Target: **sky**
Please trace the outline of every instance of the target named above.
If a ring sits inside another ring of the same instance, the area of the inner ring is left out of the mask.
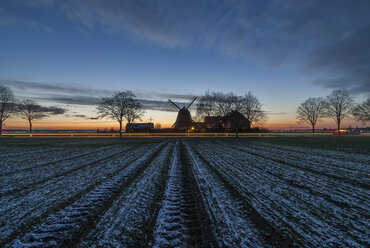
[[[55,108],[50,117],[34,122],[34,129],[90,129],[115,127],[119,124],[111,120],[97,118],[96,108],[102,98],[123,90],[132,90],[142,102],[146,112],[142,122],[162,123],[162,127],[170,126],[175,122],[177,111],[167,102],[168,98],[184,106],[207,90],[227,92],[243,95],[250,91],[260,99],[269,118],[262,126],[273,129],[306,128],[310,125],[297,123],[296,112],[298,105],[310,97],[326,96],[336,89],[348,89],[357,103],[370,96],[370,0],[347,1],[337,0],[304,1],[288,0],[265,1],[215,0],[210,1],[144,0],[0,0],[0,84],[10,87],[18,99],[32,99],[45,106]],[[27,122],[17,117],[7,120],[5,128],[27,128]],[[333,120],[322,120],[317,127],[335,127]],[[344,125],[362,126],[353,120],[345,120]],[[195,115],[194,106],[191,113]]]

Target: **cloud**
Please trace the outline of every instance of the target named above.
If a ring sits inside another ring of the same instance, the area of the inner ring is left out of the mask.
[[[49,101],[50,101],[63,104],[72,105],[97,105],[101,102],[101,98],[97,97],[86,96],[76,95],[69,96],[65,95],[66,96],[54,95],[49,95],[46,97],[41,97],[37,98],[38,100]]]
[[[149,42],[168,48],[195,49],[203,49],[212,50],[226,56],[238,57],[267,66],[289,65],[309,71],[312,77],[323,76],[315,82],[323,87],[336,88],[343,84],[349,88],[355,93],[362,91],[369,91],[367,84],[369,60],[365,58],[368,54],[368,27],[370,20],[370,2],[366,0],[349,1],[345,0],[313,0],[307,1],[285,0],[266,1],[210,0],[199,1],[195,0],[182,1],[166,0],[157,1],[135,0],[116,1],[112,0],[47,0],[29,1],[21,0],[30,8],[48,9],[63,16],[80,27],[90,31],[100,31],[110,34],[118,34],[129,38],[136,42]],[[21,23],[22,17],[5,17],[2,23]],[[323,68],[326,73],[321,75]],[[365,52],[362,57],[361,51]]]
[[[370,93],[370,50],[368,47],[370,43],[370,26],[356,32],[349,34],[336,42],[332,44],[316,49],[310,54],[308,66],[312,71],[318,71],[324,75],[316,80],[316,84],[332,89],[348,89],[354,93]]]
[[[25,27],[33,29],[40,30],[48,32],[54,32],[54,30],[49,26],[41,23],[32,19],[14,14],[8,13],[5,9],[0,7],[0,27],[12,27],[14,26]]]
[[[282,115],[286,115],[289,113],[285,112],[278,112],[270,111],[266,111],[267,115],[276,115],[277,116]]]
[[[12,89],[26,91],[34,91],[46,93],[47,92],[58,93],[75,94],[79,94],[102,95],[106,95],[113,94],[114,91],[104,90],[100,90],[88,88],[69,86],[63,83],[58,83],[58,85],[55,84],[57,83],[45,83],[33,82],[29,82],[14,80],[6,80],[2,79],[4,80],[0,80],[0,84],[11,87]]]
[[[49,84],[33,82],[28,82],[12,80],[0,80],[0,84],[8,86],[13,90],[22,92],[22,94],[27,94],[27,97],[37,101],[50,102],[54,104],[77,105],[91,106],[94,107],[101,103],[102,98],[113,95],[115,91],[100,90],[96,89],[79,87],[72,87],[59,83],[59,87],[53,84]],[[173,99],[180,106],[186,106],[194,99],[194,95],[168,93],[159,93],[153,92],[149,93],[143,92],[138,93],[138,99],[146,110],[154,110],[172,112],[177,112],[178,110],[171,105],[167,100],[168,98]],[[160,100],[153,100],[150,98],[157,98]]]
[[[96,117],[90,117],[86,115],[82,114],[74,114],[76,115],[72,115],[71,117],[82,118],[82,119],[91,120],[97,120],[100,118]]]
[[[314,74],[318,73],[317,69],[326,69],[326,76],[319,80],[319,85],[335,89],[343,86],[352,90],[353,93],[370,92],[369,73],[370,60],[368,47],[370,30],[366,27],[370,20],[370,2],[359,0],[354,3],[350,1],[327,1],[315,0],[303,2],[299,1],[281,0],[264,2],[256,1],[152,1],[139,0],[125,1],[95,1],[71,1],[60,6],[64,14],[70,19],[89,29],[97,28],[109,33],[122,33],[138,41],[150,41],[166,47],[197,48],[213,49],[224,55],[244,58],[248,60],[268,65],[291,64],[295,65],[301,63],[300,67],[311,69]],[[312,55],[309,63],[302,63],[306,58],[307,53]]]
[[[53,106],[49,106],[51,107],[42,107],[42,111],[51,115],[61,115],[67,112],[67,109],[62,108]]]

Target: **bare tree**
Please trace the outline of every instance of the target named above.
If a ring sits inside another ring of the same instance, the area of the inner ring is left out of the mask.
[[[340,137],[341,133],[340,130],[340,125],[343,119],[351,116],[351,113],[353,105],[353,100],[348,91],[344,90],[334,90],[331,94],[326,97],[325,104],[325,114],[326,116],[331,118],[336,122],[338,130],[338,134]]]
[[[32,121],[35,120],[39,120],[43,118],[48,116],[45,112],[45,111],[42,106],[38,105],[35,101],[27,99],[26,99],[17,104],[17,114],[21,116],[21,117],[29,122],[29,132],[32,133]]]
[[[228,113],[234,110],[235,110],[235,103],[237,102],[237,98],[232,92],[224,94],[225,93],[218,92],[214,92],[213,95],[214,100],[215,99],[214,104],[215,102],[215,108],[218,115],[224,116]]]
[[[0,85],[0,135],[2,135],[2,128],[4,124],[4,123],[10,116],[14,108],[14,104],[15,100],[13,93],[9,88],[2,85]]]
[[[320,97],[316,97],[318,98],[310,98],[308,99],[299,106],[297,110],[297,117],[300,123],[309,123],[312,127],[312,131],[314,134],[315,130],[315,124],[316,126],[318,120],[326,115],[325,114],[325,108],[324,99]]]
[[[215,114],[215,110],[214,101],[212,94],[211,95],[210,91],[206,91],[204,95],[201,95],[198,99],[196,107],[197,115],[199,117],[210,116]]]
[[[103,98],[101,104],[97,107],[99,115],[99,118],[107,117],[115,120],[119,122],[119,127],[120,137],[122,137],[122,123],[124,118],[131,122],[138,118],[142,115],[141,106],[135,98],[135,94],[131,91],[125,91],[116,93],[111,97]],[[136,113],[140,111],[141,114]]]
[[[207,116],[215,115],[216,116],[223,116],[232,111],[233,110],[235,110],[238,97],[232,93],[212,92],[207,91],[205,94],[200,97],[199,97],[197,105],[197,115],[202,117]]]
[[[356,120],[360,121],[364,124],[365,124],[370,121],[370,98],[367,99],[367,100],[362,103],[355,106],[352,113]]]
[[[138,100],[133,97],[129,102],[128,104],[128,108],[124,116],[126,119],[129,125],[128,125],[130,128],[130,124],[136,120],[136,119],[140,119],[141,121],[141,118],[144,113],[144,111],[141,104]]]
[[[206,93],[199,98],[197,105],[197,116],[201,117],[214,115],[215,116],[224,116],[229,113],[235,110],[243,114],[248,120],[251,124],[256,123],[263,122],[267,117],[266,112],[263,110],[262,105],[258,98],[249,92],[243,96],[238,96],[233,93],[211,92],[207,91]]]
[[[250,123],[251,125],[254,123],[260,123],[264,122],[267,118],[266,112],[264,111],[262,107],[263,106],[262,104],[257,97],[250,92],[249,92],[242,97],[241,97],[236,101],[238,104],[237,111],[239,108],[239,110],[246,118]]]

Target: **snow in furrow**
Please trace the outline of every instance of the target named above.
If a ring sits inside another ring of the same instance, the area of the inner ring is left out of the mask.
[[[21,238],[15,240],[11,245],[13,247],[47,247],[60,245],[68,239],[72,238],[73,234],[79,230],[84,222],[88,221],[88,218],[98,211],[119,189],[121,185],[122,185],[131,177],[157,152],[165,145],[162,143],[150,150],[142,157],[131,164],[126,169],[119,173],[109,180],[103,183],[82,197],[71,205],[48,217],[44,222],[37,226],[30,232],[25,235]]]
[[[68,160],[62,160],[56,163],[50,164],[46,166],[33,168],[32,170],[25,172],[21,172],[16,174],[8,175],[1,177],[0,186],[0,196],[7,194],[11,192],[29,188],[41,183],[59,176],[61,176],[79,169],[99,161],[103,158],[124,152],[133,147],[128,146],[126,147],[115,147],[110,149],[109,151],[105,150],[101,150],[94,153],[94,155],[88,157],[82,156],[70,161]]]
[[[224,184],[218,180],[214,174],[205,166],[191,146],[186,143],[184,143],[190,155],[192,167],[203,198],[206,205],[207,211],[211,219],[213,231],[220,247],[268,247],[268,245],[261,237],[256,227],[248,218],[248,214],[239,199],[233,197]]]
[[[162,208],[160,210],[155,227],[154,236],[154,247],[190,247],[187,243],[188,235],[188,229],[186,225],[186,221],[188,218],[187,214],[184,210],[187,204],[184,195],[184,190],[181,167],[180,154],[180,142],[177,141],[173,154],[171,167],[164,197],[162,204]]]
[[[301,166],[306,166],[315,170],[321,173],[325,173],[330,176],[333,175],[337,177],[340,176],[351,181],[360,183],[365,182],[365,184],[370,185],[370,161],[367,163],[359,163],[339,160],[335,157],[318,157],[313,155],[302,153],[289,151],[281,150],[274,148],[268,148],[258,145],[252,145],[246,146],[238,146],[238,149],[241,149],[247,152],[254,152],[258,154],[263,155],[269,154],[269,156],[275,159],[279,159],[285,162],[291,163],[295,164],[298,160]]]
[[[162,191],[161,186],[165,180],[165,175],[168,169],[166,162],[173,146],[172,144],[168,144],[136,180],[123,191],[101,218],[94,229],[87,234],[79,245],[81,247],[140,247],[139,243],[143,242],[141,245],[147,245],[148,238],[148,234],[143,230],[150,220],[155,214],[153,208]]]
[[[251,162],[250,164],[259,164],[263,163],[270,166],[275,169],[275,174],[278,174],[285,178],[290,184],[303,188],[309,189],[311,194],[323,196],[324,198],[332,201],[340,206],[345,205],[361,209],[366,211],[370,206],[370,202],[367,201],[369,190],[349,183],[347,182],[351,179],[350,175],[341,175],[349,180],[342,181],[337,178],[332,178],[326,174],[320,174],[302,169],[302,166],[305,165],[305,168],[312,166],[312,163],[308,163],[299,158],[291,159],[290,153],[270,153],[269,151],[265,152],[253,150],[241,150],[245,152],[243,157]],[[289,159],[290,165],[285,164],[273,161],[266,154],[270,155],[274,158],[283,161]],[[230,153],[237,152],[228,149],[224,146],[220,146],[220,153],[223,153],[225,149]],[[331,167],[330,174],[339,173],[336,167]],[[366,180],[364,178],[360,181],[362,185],[366,184]],[[317,167],[324,167],[328,165],[322,164]],[[271,169],[268,173],[274,173]],[[248,153],[248,151],[252,151],[253,153]],[[262,157],[255,156],[255,154],[256,154]],[[229,156],[224,154],[221,156]],[[290,166],[295,165],[294,167]]]
[[[253,202],[258,210],[278,226],[280,230],[299,232],[301,236],[305,238],[302,243],[317,245],[325,243],[326,245],[345,243],[360,246],[369,242],[366,234],[370,224],[366,221],[367,211],[354,208],[349,209],[339,206],[334,205],[325,198],[306,189],[294,187],[286,181],[282,181],[279,173],[288,174],[287,179],[301,181],[307,177],[306,173],[292,175],[291,172],[298,171],[293,168],[285,171],[286,167],[284,165],[245,153],[240,153],[233,151],[226,147],[203,144],[196,146],[204,157],[231,182],[237,190],[238,190]],[[321,179],[316,175],[312,175],[305,183],[314,190],[317,190],[317,183],[316,179]],[[337,187],[342,183],[336,180],[331,185],[327,185],[326,193],[335,194],[335,191],[330,191],[330,188]],[[354,199],[357,197],[352,193],[348,192],[348,196]],[[370,201],[366,200],[363,204],[368,205]],[[347,226],[352,226],[351,230],[347,230]],[[353,187],[354,192],[358,191]],[[284,228],[288,225],[288,229]]]
[[[260,198],[266,199],[271,198],[269,205],[269,209],[275,209],[280,219],[284,219],[286,216],[290,216],[286,221],[291,224],[293,229],[298,230],[309,240],[304,242],[317,242],[317,244],[325,242],[338,243],[359,244],[368,242],[366,232],[370,226],[366,221],[367,211],[357,209],[352,207],[348,209],[341,206],[337,206],[327,201],[326,197],[321,197],[313,192],[293,187],[289,184],[280,181],[280,178],[276,178],[273,171],[273,166],[278,164],[267,160],[268,169],[258,173],[251,173],[247,171],[238,170],[230,176],[231,180],[239,177],[239,181],[235,183],[240,186],[249,185],[251,181],[255,182],[258,194],[262,192],[260,185],[268,183],[263,189],[266,191],[266,196]],[[232,165],[232,170],[236,170],[239,166],[240,162],[236,160],[221,158],[220,169],[225,170],[225,163]],[[248,175],[243,177],[250,177],[249,175],[256,175],[252,178],[244,178],[245,183],[242,182],[243,178],[238,175]],[[331,189],[335,184],[338,188],[338,183],[333,181],[333,185],[328,185]],[[219,151],[222,157],[225,152],[225,148]],[[264,160],[260,158],[255,162],[260,164]],[[317,187],[315,182],[312,187],[314,191]],[[345,227],[349,225],[353,227],[349,230]],[[354,198],[353,193],[347,193]],[[298,178],[291,175],[291,179]],[[370,201],[364,202],[367,206]],[[352,192],[357,192],[354,188]],[[268,176],[269,173],[274,176]],[[298,221],[301,225],[297,225]],[[261,179],[256,178],[261,176]]]
[[[0,159],[0,163],[1,175],[12,172],[16,170],[21,170],[24,168],[33,167],[43,163],[51,161],[61,157],[65,157],[72,153],[87,150],[83,148],[78,148],[72,147],[67,149],[59,148],[54,148],[50,149],[46,148],[46,149],[33,152],[32,151],[28,152],[10,155],[10,154]]]
[[[0,175],[3,175],[11,173],[15,173],[22,170],[40,166],[61,160],[61,158],[65,159],[76,154],[80,154],[89,151],[96,150],[96,145],[90,146],[88,141],[82,140],[77,140],[72,143],[70,139],[67,143],[61,142],[62,143],[53,142],[42,148],[33,149],[22,147],[11,148],[5,147],[0,155]],[[108,147],[113,147],[119,145],[125,145],[125,143],[109,142],[103,140],[99,142],[98,147],[105,149]],[[37,146],[43,146],[42,141],[38,141]]]
[[[92,150],[87,148],[83,149],[80,149],[83,151],[77,151],[79,152],[69,150],[67,156],[61,156],[59,153],[58,156],[53,155],[52,159],[47,159],[49,160],[43,161],[38,158],[34,160],[38,162],[36,164],[29,161],[24,164],[23,165],[18,162],[20,161],[16,161],[17,165],[15,166],[10,166],[10,165],[2,170],[1,176],[7,177],[12,174],[18,173],[22,173],[22,176],[24,176],[26,170],[28,173],[30,170],[35,169],[39,170],[41,167],[45,166],[49,166],[57,163],[64,162],[68,160],[76,159],[85,156],[97,153],[111,149],[116,146],[109,146],[104,148],[94,149]],[[48,153],[47,149],[46,151],[43,151],[43,153]],[[27,156],[28,161],[31,158],[31,157]],[[24,157],[25,154],[20,155]]]
[[[311,148],[295,146],[291,146],[275,144],[268,143],[262,142],[264,143],[258,143],[258,145],[279,149],[281,151],[288,151],[295,152],[309,156],[316,156],[323,159],[328,158],[332,160],[338,161],[339,163],[344,164],[348,161],[351,166],[352,162],[353,162],[357,164],[361,164],[369,166],[370,164],[370,157],[367,155],[352,153],[348,153],[345,151],[342,152],[338,151],[327,150],[315,148]]]
[[[152,143],[133,150],[129,151],[123,155],[117,156],[94,165],[86,167],[82,170],[75,171],[64,176],[53,179],[37,187],[32,187],[21,192],[0,198],[0,240],[4,240],[23,225],[27,225],[47,212],[64,202],[75,197],[77,195],[109,178],[116,173],[126,168],[128,164],[136,160],[148,150],[152,148]]]

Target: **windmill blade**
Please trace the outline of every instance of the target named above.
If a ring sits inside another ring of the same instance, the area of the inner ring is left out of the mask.
[[[196,96],[193,101],[188,105],[186,109],[188,109],[194,102],[197,98]]]
[[[180,110],[181,108],[169,99],[167,100],[174,105],[174,106]]]

